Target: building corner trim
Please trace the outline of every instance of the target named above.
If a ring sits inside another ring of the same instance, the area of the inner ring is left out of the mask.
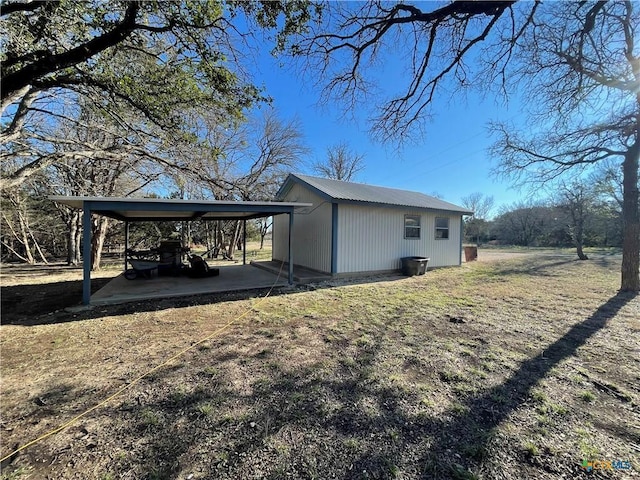
[[[331,248],[331,267],[330,272],[333,276],[337,273],[338,259],[338,204],[334,202],[332,205],[332,209]]]

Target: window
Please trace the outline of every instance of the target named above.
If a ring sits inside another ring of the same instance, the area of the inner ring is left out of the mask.
[[[420,225],[420,215],[404,215],[404,231],[405,229],[404,238],[407,239],[419,239],[421,226]]]
[[[449,239],[449,218],[438,218],[438,216],[435,220],[435,239]]]

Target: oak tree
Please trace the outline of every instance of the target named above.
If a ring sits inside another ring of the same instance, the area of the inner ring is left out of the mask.
[[[226,122],[241,118],[246,109],[266,99],[266,95],[247,78],[242,65],[242,55],[252,31],[257,30],[272,34],[277,48],[288,34],[301,32],[312,13],[308,2],[269,2],[265,1],[227,2],[216,0],[193,2],[73,0],[69,1],[3,1],[0,13],[3,35],[0,57],[2,64],[2,130],[0,134],[0,159],[3,163],[1,188],[15,187],[47,165],[87,152],[59,152],[57,140],[42,132],[43,126],[77,117],[74,110],[80,98],[90,101],[128,129],[133,138],[146,137],[139,152],[167,162],[162,154],[170,139],[156,146],[146,140],[157,138],[157,133],[167,133],[181,139],[196,139],[197,135],[186,124],[185,110],[195,105],[221,112],[221,118]],[[238,28],[238,17],[244,18],[245,30]]]
[[[494,205],[494,197],[479,192],[475,192],[461,198],[461,204],[467,209],[473,212],[472,216],[465,219],[464,228],[465,237],[471,240],[475,239],[478,245],[484,235],[486,235],[488,228],[488,217]]]
[[[357,174],[364,169],[364,159],[363,155],[352,151],[345,142],[328,147],[326,160],[316,162],[313,166],[313,170],[322,177],[349,182],[354,180]]]
[[[638,210],[638,158],[640,154],[640,46],[637,29],[640,24],[640,9],[636,2],[622,1],[546,2],[489,1],[433,3],[393,2],[340,3],[331,5],[323,22],[316,25],[311,35],[303,38],[295,45],[295,50],[323,85],[325,98],[339,99],[349,107],[358,108],[372,104],[379,106],[373,114],[373,130],[381,140],[394,141],[415,137],[433,114],[434,99],[442,95],[456,95],[474,88],[508,97],[516,92],[523,92],[527,118],[526,127],[522,131],[511,125],[494,125],[498,140],[492,152],[501,160],[500,173],[521,178],[553,179],[571,169],[582,169],[607,159],[615,160],[622,165],[624,180],[624,233],[621,290],[640,291],[640,220]],[[376,87],[387,77],[380,77],[380,68],[388,55],[404,66],[404,74],[392,88],[391,98],[375,97]]]

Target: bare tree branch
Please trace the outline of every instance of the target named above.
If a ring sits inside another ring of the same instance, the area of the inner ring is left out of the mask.
[[[346,143],[342,143],[332,146],[327,149],[327,157],[325,161],[318,161],[313,166],[314,171],[323,177],[345,181],[352,181],[356,176],[360,172],[364,169],[364,159],[363,155],[352,152]]]

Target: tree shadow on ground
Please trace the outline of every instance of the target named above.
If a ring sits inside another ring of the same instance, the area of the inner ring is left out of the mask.
[[[325,476],[347,479],[392,479],[401,472],[409,478],[465,478],[469,471],[478,471],[488,458],[489,446],[495,431],[510,414],[529,401],[532,389],[555,366],[572,355],[636,296],[631,294],[620,294],[611,298],[590,316],[574,326],[540,354],[527,360],[503,383],[464,400],[455,408],[436,415],[415,412],[408,406],[420,404],[419,394],[409,389],[399,389],[378,383],[373,374],[384,340],[384,330],[373,335],[370,343],[358,347],[353,361],[343,360],[336,369],[323,373],[322,362],[293,371],[280,368],[277,360],[259,353],[258,357],[267,362],[272,361],[268,375],[253,380],[250,394],[240,394],[232,389],[219,389],[224,379],[218,378],[215,397],[219,403],[247,409],[245,414],[226,417],[199,418],[201,425],[168,435],[166,431],[150,441],[149,452],[162,452],[161,458],[177,454],[176,447],[166,442],[169,436],[181,440],[180,451],[186,456],[215,445],[216,457],[210,460],[201,454],[196,462],[211,478],[314,478]],[[177,463],[157,478],[174,478],[181,471]],[[546,467],[552,475],[563,473],[550,465]],[[579,458],[572,473],[579,474]],[[166,412],[166,404],[158,407]]]
[[[82,281],[69,281],[38,285],[26,285],[2,287],[2,324],[22,326],[35,326],[98,319],[108,316],[121,316],[162,310],[245,300],[263,296],[270,292],[270,296],[284,295],[295,291],[290,287],[263,288],[239,291],[135,301],[120,304],[93,306],[85,308],[78,308],[78,300],[82,295]],[[112,279],[92,279],[92,294],[105,285]],[[307,287],[301,286],[297,291],[303,291]]]
[[[223,302],[245,300],[263,296],[270,292],[270,296],[278,296],[287,294],[335,287],[339,284],[331,281],[302,285],[252,289],[248,290],[223,292],[175,297],[168,296],[160,299],[141,300],[112,305],[102,305],[83,308],[76,308],[82,295],[82,280],[37,284],[31,284],[2,287],[2,324],[24,326],[34,326],[97,319],[107,316],[118,316],[176,308],[204,305],[210,305]],[[367,284],[408,278],[397,275],[360,277],[349,280],[341,280],[340,285]],[[91,280],[91,290],[93,294],[113,279],[111,278],[96,278]]]
[[[590,253],[588,261],[593,263],[601,267],[610,268],[615,265],[620,266],[621,264],[622,258],[620,254],[602,255],[591,255]]]
[[[530,398],[532,388],[540,382],[552,369],[565,359],[576,354],[578,348],[582,346],[596,333],[606,327],[607,323],[626,305],[637,297],[637,293],[620,292],[601,306],[590,316],[574,326],[564,335],[546,348],[538,355],[523,362],[515,373],[503,383],[490,389],[480,396],[469,398],[465,403],[468,413],[456,416],[452,421],[443,424],[439,434],[435,440],[434,447],[441,451],[456,451],[461,443],[461,439],[449,436],[447,432],[486,432],[488,435],[480,436],[475,440],[477,449],[485,449],[493,431],[514,411]],[[579,473],[578,462],[576,458],[575,473]],[[496,399],[502,399],[497,404]]]
[[[77,280],[36,284],[28,284],[4,286],[0,289],[1,295],[2,324],[29,326],[62,322],[76,320],[72,313],[62,311],[66,308],[77,305],[78,299],[82,297],[82,280]],[[91,291],[95,292],[110,282],[112,278],[98,278],[91,281]]]
[[[478,471],[489,458],[488,447],[495,429],[530,398],[532,388],[563,360],[571,356],[636,296],[622,293],[613,297],[536,356],[527,360],[503,383],[460,401],[460,406],[438,413],[432,408],[417,412],[412,406],[420,404],[420,394],[407,387],[392,388],[389,383],[382,383],[373,375],[386,342],[384,325],[370,333],[371,341],[357,345],[352,356],[339,357],[335,366],[328,368],[322,360],[299,368],[284,367],[279,357],[262,350],[250,358],[238,352],[235,356],[211,349],[192,353],[179,365],[157,371],[130,391],[120,404],[107,407],[95,415],[104,422],[94,433],[88,428],[75,435],[73,457],[80,464],[112,459],[103,466],[105,475],[135,474],[136,478],[162,479],[195,477],[224,479],[247,478],[281,479],[292,478],[391,479],[401,473],[404,478],[473,478],[468,471]],[[228,365],[242,365],[253,360],[263,365],[257,376],[244,377],[243,384],[229,377]],[[334,340],[330,348],[337,356],[350,341],[346,338]],[[48,404],[70,402],[68,395],[44,395]],[[577,458],[575,475],[580,474]]]
[[[49,283],[6,286],[1,288],[2,310],[2,324],[33,326],[96,319],[106,316],[118,316],[176,308],[213,304],[230,301],[245,300],[262,296],[271,291],[270,295],[277,296],[311,290],[330,288],[340,285],[370,284],[408,278],[398,275],[373,275],[373,276],[334,280],[291,287],[266,288],[179,297],[168,297],[160,299],[143,300],[113,305],[92,306],[86,309],[77,308],[82,294],[82,280]],[[547,270],[579,262],[577,258],[565,258],[549,257],[537,262],[532,262],[533,257],[515,261],[491,263],[490,277],[507,277],[513,275],[531,275],[538,276],[555,275]],[[112,280],[111,278],[92,278],[91,289],[93,294]],[[25,267],[24,272],[40,272],[49,266]],[[610,267],[610,259],[597,259],[598,265]],[[53,269],[70,270],[78,267],[57,266]],[[480,271],[481,275],[487,272]]]
[[[543,259],[537,264],[532,264],[532,260],[536,257],[529,257],[524,259],[502,263],[495,263],[491,265],[494,269],[492,276],[504,276],[528,274],[538,276],[557,276],[558,274],[547,270],[580,262],[579,258],[567,258],[551,261],[551,258],[541,257]]]

